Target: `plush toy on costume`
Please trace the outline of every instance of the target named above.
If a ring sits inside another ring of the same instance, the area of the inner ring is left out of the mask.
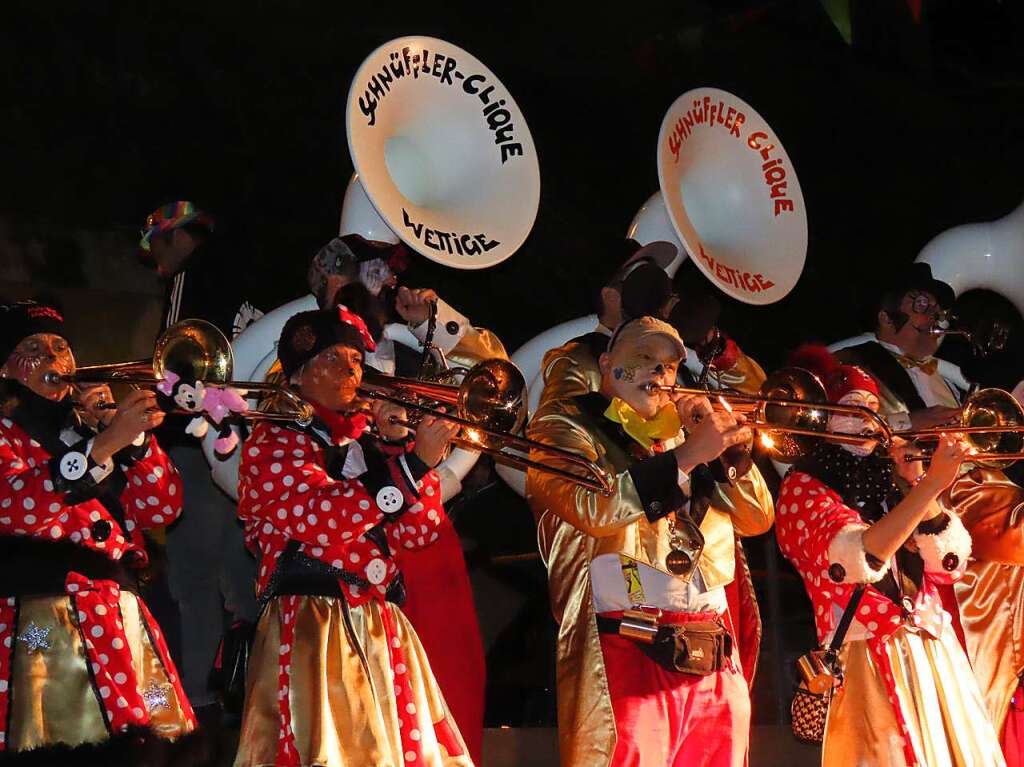
[[[247,409],[247,403],[239,391],[231,387],[207,386],[201,381],[187,382],[171,371],[166,371],[163,381],[156,387],[159,401],[168,411],[179,409],[195,414],[185,428],[186,433],[199,439],[204,438],[211,423],[218,429],[218,436],[213,445],[217,455],[223,457],[230,455],[239,443],[239,437],[233,426],[244,426],[243,412]]]

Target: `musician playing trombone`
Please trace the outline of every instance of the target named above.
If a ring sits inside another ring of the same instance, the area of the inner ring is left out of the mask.
[[[149,563],[142,531],[175,521],[182,509],[182,482],[151,432],[164,418],[152,391],[134,391],[116,405],[107,386],[76,390],[66,380],[77,368],[60,311],[38,301],[0,305],[0,488],[0,701],[0,753],[32,750],[31,761],[63,764],[148,763],[162,752],[159,763],[184,763],[186,746],[197,723],[160,630],[138,594],[140,575]]]
[[[571,767],[648,764],[740,767],[746,760],[750,719],[749,691],[726,592],[735,575],[735,535],[757,535],[771,528],[774,505],[763,479],[747,455],[731,485],[715,459],[732,446],[750,446],[751,434],[742,417],[712,406],[706,398],[667,393],[656,387],[673,384],[686,350],[676,330],[659,319],[644,317],[621,323],[600,358],[600,390],[574,397],[554,399],[541,406],[528,427],[531,439],[569,450],[598,464],[616,479],[608,496],[547,473],[528,471],[527,497],[537,520],[541,555],[547,564],[552,608],[560,627],[557,649],[559,726],[562,764]]]
[[[1020,681],[1024,668],[1024,636],[1019,628],[1024,617],[1024,529],[1020,517],[1024,491],[1001,471],[966,462],[946,493],[946,501],[957,510],[973,539],[973,554],[965,576],[955,584],[954,619],[961,623],[966,649],[1008,761],[1015,764],[1024,758],[1024,686]],[[875,340],[837,351],[838,359],[857,364],[870,372],[879,385],[879,408],[897,432],[956,422],[966,384],[955,367],[934,357],[944,336],[938,320],[954,303],[955,293],[948,284],[934,278],[927,263],[914,263],[890,280],[880,298]]]
[[[315,254],[308,271],[308,283],[322,310],[342,305],[364,318],[376,347],[364,358],[365,365],[383,374],[417,378],[423,374],[423,352],[385,334],[385,327],[396,320],[407,325],[414,339],[421,343],[429,340],[433,349],[427,361],[430,370],[439,366],[435,354],[454,366],[470,367],[482,360],[508,357],[500,340],[492,331],[477,327],[429,288],[411,288],[397,284],[408,256],[404,246],[368,240],[357,234],[335,237]],[[400,551],[408,595],[404,610],[430,656],[436,676],[474,759],[479,759],[483,735],[485,659],[469,576],[465,563],[461,540],[451,521],[445,518],[436,543],[426,549]],[[461,479],[442,463],[436,469],[445,498],[452,498],[461,491]]]
[[[315,415],[309,423],[283,426],[260,422],[242,448],[238,510],[250,549],[260,558],[257,587],[262,610],[252,650],[237,767],[378,764],[473,765],[465,744],[445,703],[415,631],[399,609],[405,590],[395,551],[427,547],[437,541],[445,519],[436,467],[458,427],[443,419],[424,417],[411,440],[408,429],[391,419],[404,420],[405,410],[385,403],[372,406],[379,437],[369,434],[365,415],[354,411],[365,353],[374,347],[363,319],[346,310],[330,309],[299,313],[287,321],[278,344],[279,359],[290,386],[313,406]]]
[[[819,642],[827,643],[840,631],[839,668],[843,681],[831,701],[824,733],[822,765],[872,765],[883,767],[1004,765],[999,743],[969,665],[943,604],[941,588],[963,577],[971,551],[971,539],[957,515],[944,508],[941,499],[969,455],[969,446],[955,434],[943,435],[928,466],[905,458],[917,449],[904,442],[888,450],[872,440],[860,445],[834,444],[823,440],[785,476],[779,495],[776,533],[780,548],[800,574],[813,607]],[[880,388],[872,376],[858,367],[839,364],[824,347],[803,347],[792,362],[821,376],[830,402],[879,410]],[[833,414],[828,421],[831,432],[871,435],[867,421],[855,415]]]

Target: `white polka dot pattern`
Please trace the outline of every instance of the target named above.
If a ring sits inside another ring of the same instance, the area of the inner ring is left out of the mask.
[[[401,489],[390,485],[371,491],[358,479],[333,479],[327,472],[321,445],[295,430],[261,422],[253,430],[242,452],[239,491],[239,517],[244,521],[247,546],[261,559],[256,589],[262,593],[270,583],[277,561],[289,541],[297,541],[303,554],[349,572],[371,585],[367,590],[351,584],[346,586],[347,601],[354,606],[371,599],[382,599],[398,571],[394,556],[387,556],[366,534],[382,523],[391,550],[423,548],[438,538],[437,530],[446,520],[441,501],[438,476],[432,471],[423,476],[418,502],[407,506]],[[298,458],[282,463],[276,454],[282,451]],[[384,515],[401,512],[390,518]]]
[[[176,470],[152,437],[146,457],[123,470],[128,481],[120,497],[127,519],[126,529],[122,531],[102,504],[96,500],[88,500],[72,506],[67,505],[65,493],[56,491],[50,472],[51,455],[10,420],[4,419],[0,425],[0,494],[4,499],[0,504],[0,535],[25,535],[53,540],[67,539],[76,544],[99,551],[116,561],[130,551],[146,559],[143,530],[171,523],[181,512],[181,481]],[[96,524],[107,535],[93,533]]]

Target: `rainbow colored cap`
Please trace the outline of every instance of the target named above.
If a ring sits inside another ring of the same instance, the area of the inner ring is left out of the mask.
[[[196,208],[191,201],[176,201],[162,206],[147,216],[144,227],[140,231],[141,238],[139,244],[140,248],[145,251],[150,251],[150,242],[153,235],[165,232],[191,222],[198,222],[212,231],[214,227],[214,220],[210,215]]]

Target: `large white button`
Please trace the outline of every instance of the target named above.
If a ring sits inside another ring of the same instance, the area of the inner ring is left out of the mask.
[[[376,502],[381,511],[385,513],[393,513],[401,509],[404,503],[404,498],[400,490],[393,486],[385,486],[379,490],[376,496]]]
[[[64,454],[61,458],[59,464],[59,470],[62,477],[69,481],[75,481],[81,479],[87,471],[88,461],[85,454],[77,451],[71,451]]]
[[[368,564],[365,569],[367,579],[372,585],[377,585],[383,582],[387,573],[387,567],[385,561],[379,558],[374,558]]]

